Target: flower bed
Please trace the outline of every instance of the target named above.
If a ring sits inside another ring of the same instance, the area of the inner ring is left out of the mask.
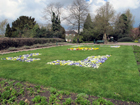
[[[79,47],[77,48],[69,48],[66,50],[98,50],[100,48],[91,48],[83,47]]]
[[[109,46],[115,48],[119,48],[121,46]]]
[[[16,61],[29,62],[40,60],[40,58],[28,58],[33,56],[42,55],[39,53],[32,53],[30,54],[22,55],[15,57],[7,57],[2,60],[9,60]]]
[[[99,68],[99,66],[107,60],[111,55],[99,56],[101,55],[97,56],[90,56],[85,59],[80,61],[79,59],[79,61],[75,61],[67,60],[68,61],[62,60],[57,60],[50,62],[46,63],[48,64],[55,65],[73,65],[83,67],[88,67]]]

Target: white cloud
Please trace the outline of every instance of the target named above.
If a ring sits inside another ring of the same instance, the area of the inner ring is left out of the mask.
[[[46,23],[46,22],[42,20],[43,13],[42,13],[47,4],[54,2],[51,0],[0,0],[0,20],[8,19],[11,22],[15,20],[20,16],[24,15],[26,16],[30,16],[34,18],[35,18],[36,21],[43,24]],[[140,15],[138,12],[136,15],[136,11],[140,10],[140,0],[108,0],[108,2],[110,2],[118,14],[118,12],[124,12],[126,9],[130,9],[132,12],[132,14],[135,14],[136,20],[137,21],[140,16]],[[98,8],[106,3],[106,1],[102,0],[88,0],[88,2],[90,5],[90,13],[92,17],[96,15],[96,11]],[[68,5],[73,4],[71,3],[75,0],[57,0],[55,1],[62,3],[64,6],[63,10],[63,14],[61,15],[67,15],[69,14],[67,10],[64,8]],[[62,21],[62,23],[65,27],[66,26],[66,22],[64,21]]]
[[[47,1],[45,0],[35,0],[35,2],[39,3]]]
[[[92,3],[90,5],[90,13],[93,18],[96,14],[96,10],[106,3],[106,1],[102,0],[96,0],[92,1]]]
[[[24,6],[24,3],[20,1],[22,0],[14,1],[16,0],[14,0],[2,0],[4,1],[0,1],[0,10],[1,8],[0,16],[3,16],[11,19],[15,19],[18,15],[19,13],[20,15],[20,13],[23,8],[24,7],[21,7],[19,8],[20,5]]]
[[[90,5],[92,2],[92,0],[87,1]]]
[[[135,9],[139,7],[140,7],[140,0],[108,0],[113,6],[115,10],[122,11],[120,10],[129,9],[127,8],[131,9]]]
[[[97,2],[95,3],[99,4],[102,3],[100,4],[105,4],[106,1],[102,0],[97,0]]]

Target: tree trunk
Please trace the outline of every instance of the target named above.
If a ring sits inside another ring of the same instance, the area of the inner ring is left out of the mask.
[[[104,33],[103,38],[105,44],[107,44],[107,38],[106,33]]]
[[[78,20],[78,36],[80,33],[80,20]]]

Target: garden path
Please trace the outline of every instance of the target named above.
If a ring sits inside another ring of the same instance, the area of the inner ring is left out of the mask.
[[[89,44],[96,45],[129,45],[130,46],[135,45],[140,46],[140,43],[122,43],[118,42],[116,43],[112,43],[104,44],[100,44],[86,43],[81,43],[87,45]],[[7,51],[9,50],[2,52],[4,51],[0,51],[0,54],[4,54],[16,52],[22,51],[26,51],[40,49],[45,48],[56,47],[56,45],[54,45],[52,46],[43,47],[39,48],[27,49],[26,49],[15,51]],[[57,46],[70,45],[78,45],[76,44],[70,43],[66,43],[62,45],[57,45]]]

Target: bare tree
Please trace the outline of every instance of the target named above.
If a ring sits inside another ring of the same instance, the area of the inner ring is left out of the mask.
[[[6,18],[5,21],[4,19],[1,23],[0,21],[0,32],[3,36],[5,33],[6,26],[8,22]]]
[[[57,16],[58,14],[58,17],[60,17],[62,12],[62,7],[64,6],[60,3],[58,2],[56,3],[51,3],[46,6],[46,8],[44,8],[43,14],[44,14],[43,18],[49,22],[51,22],[52,16],[53,11]]]
[[[88,6],[89,8],[89,4],[84,0],[74,0],[74,1],[68,8],[69,14],[68,18],[66,18],[67,23],[71,26],[72,26],[73,29],[76,29],[74,28],[78,29],[78,34],[80,34],[80,30],[83,26],[85,20],[87,16],[89,11]]]
[[[119,32],[119,24],[117,24],[121,21],[120,20],[121,13],[119,13],[115,16],[114,21],[115,21],[114,24],[114,28],[115,32]]]
[[[107,42],[107,34],[110,29],[110,27],[113,23],[114,22],[113,19],[114,21],[114,16],[115,12],[113,8],[108,1],[107,3],[106,1],[106,4],[102,6],[98,9],[97,10],[96,26],[99,30],[100,28],[100,32],[101,30],[103,34],[103,39],[105,42],[106,44]]]

